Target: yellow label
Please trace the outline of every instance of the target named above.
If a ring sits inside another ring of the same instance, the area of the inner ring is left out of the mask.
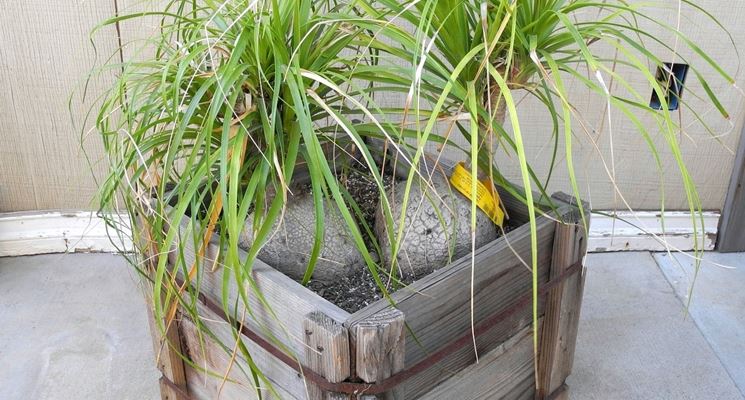
[[[476,204],[497,226],[503,227],[504,213],[501,208],[499,195],[493,188],[492,183],[485,179],[484,181],[476,181]],[[457,164],[450,178],[450,182],[456,190],[461,193],[469,199],[473,200],[472,191],[472,182],[473,178],[462,162]]]

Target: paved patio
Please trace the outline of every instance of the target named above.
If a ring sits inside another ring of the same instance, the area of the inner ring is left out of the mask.
[[[569,379],[571,398],[576,400],[593,399],[744,399],[745,386],[745,254],[707,254],[698,275],[689,316],[684,313],[690,283],[694,270],[693,261],[688,255],[638,252],[593,254],[587,258],[588,274],[573,375]],[[0,259],[0,399],[158,399],[157,372],[154,365],[144,306],[134,275],[120,256],[105,254],[56,254]]]

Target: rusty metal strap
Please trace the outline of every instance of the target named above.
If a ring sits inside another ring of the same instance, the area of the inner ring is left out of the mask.
[[[160,383],[166,386],[170,389],[176,394],[177,398],[176,400],[192,400],[192,397],[187,393],[186,389],[179,386],[172,381],[167,377],[165,375],[161,375],[160,380],[159,378]]]
[[[380,382],[371,384],[365,383],[346,382],[334,383],[327,380],[321,375],[306,367],[240,322],[230,318],[222,308],[200,292],[198,297],[206,307],[226,321],[232,324],[245,336],[284,363],[299,373],[303,374],[307,379],[325,391],[349,394],[379,394],[390,390],[415,375],[427,369],[451,354],[472,342],[474,336],[479,337],[503,320],[508,318],[532,303],[533,293],[527,293],[514,301],[507,307],[488,317],[477,325],[472,332],[470,328],[459,337],[409,368],[403,370]],[[541,286],[538,291],[538,296],[545,296],[551,289],[556,287],[583,268],[581,261],[568,267],[558,276]]]

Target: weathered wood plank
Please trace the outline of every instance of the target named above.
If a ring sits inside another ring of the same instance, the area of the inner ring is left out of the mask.
[[[160,330],[153,314],[152,299],[147,300],[148,321],[156,360],[157,367],[161,372],[164,378],[168,379],[175,385],[184,391],[187,391],[187,380],[183,361],[180,357],[182,350],[180,340],[178,333],[178,326],[174,321],[170,326],[164,335]],[[160,388],[161,398],[164,400],[180,400],[183,396],[177,391],[170,386],[160,382]]]
[[[181,357],[182,351],[178,322],[173,320],[166,328],[165,332],[161,331],[160,324],[156,319],[154,312],[153,297],[155,293],[152,283],[145,279],[141,279],[142,282],[145,287],[144,291],[148,321],[157,367],[166,379],[170,380],[174,385],[185,391],[187,390],[187,385],[184,362]],[[161,396],[163,400],[169,399],[171,400],[183,398],[179,393],[169,386],[161,382]],[[148,264],[145,268],[151,268]]]
[[[244,321],[249,328],[262,335],[265,339],[278,343],[285,347],[304,364],[305,360],[305,353],[303,321],[306,314],[317,311],[340,323],[346,320],[350,314],[324,299],[280,272],[257,259],[254,263],[251,273],[255,286],[246,285],[239,289],[235,281],[232,270],[224,266],[216,265],[219,249],[217,239],[213,238],[205,253],[200,270],[201,274],[193,283],[199,282],[199,290],[215,303],[222,304],[223,279],[227,280],[227,296],[229,304],[242,303],[239,290],[242,290],[248,300],[248,313]],[[182,265],[191,266],[195,259],[194,242],[200,242],[201,238],[193,238],[193,230],[188,228],[189,223],[186,219],[181,222],[179,238],[184,244],[181,255],[175,251],[177,244],[172,247],[172,251],[169,255],[169,263],[174,266],[178,257],[183,257]],[[245,259],[247,255],[243,250],[237,250],[241,259]],[[183,279],[184,273],[180,268],[177,275]],[[257,291],[261,293],[262,299],[257,295]]]
[[[549,301],[554,300],[547,308],[546,315],[546,327],[549,323],[549,318],[553,319],[552,331],[542,336],[542,349],[549,353],[545,359],[539,361],[544,362],[543,369],[543,374],[539,373],[539,396],[547,397],[558,392],[571,372],[573,364],[585,276],[584,266],[579,273],[571,276],[564,282],[549,293]],[[557,229],[554,257],[551,274],[552,278],[559,276],[569,266],[579,261],[583,261],[587,251],[587,231],[582,224],[579,209],[575,209],[562,220],[569,225],[558,224]],[[563,193],[556,193],[553,197],[570,205],[578,206],[576,199]],[[589,226],[590,213],[589,204],[582,202],[581,206],[584,211]]]
[[[569,400],[570,398],[569,392],[569,388],[564,384],[556,391],[550,395],[549,400]]]
[[[355,344],[356,373],[361,380],[368,383],[381,382],[404,368],[405,348],[405,318],[402,312],[394,308],[388,308],[356,323],[351,329]],[[373,397],[378,399],[395,400],[404,399],[405,394],[402,387],[397,387],[390,391]]]
[[[469,331],[471,327],[471,257],[465,257],[395,293],[392,296],[397,308],[406,315],[406,322],[411,331],[407,333],[405,365],[409,367],[458,337]],[[530,227],[524,225],[502,238],[477,250],[474,274],[474,320],[476,324],[491,315],[509,309],[517,297],[531,292],[531,274],[523,260],[530,260]],[[404,385],[407,398],[414,398],[476,361],[473,346],[467,346],[446,357],[435,366],[408,380]],[[523,307],[508,314],[505,319],[477,339],[476,346],[479,353],[488,352],[525,327],[531,325],[532,315],[531,307]],[[549,267],[552,254],[555,221],[546,217],[540,217],[537,222],[538,232],[538,249],[539,282],[544,283],[548,280]],[[350,326],[390,306],[386,300],[375,303],[351,316],[346,325]],[[571,208],[563,207],[561,213],[571,212]],[[539,315],[543,312],[543,301],[540,301]]]
[[[294,369],[277,359],[267,351],[246,337],[241,335],[243,343],[251,356],[252,361],[272,383],[274,389],[280,393],[282,398],[292,398],[303,399],[307,398],[306,385],[301,375]],[[226,356],[228,350],[232,352],[236,342],[235,333],[232,327],[218,315],[202,304],[198,302],[197,309],[203,329],[211,335],[209,344],[205,341],[205,347],[210,346],[210,352],[220,352]],[[248,364],[240,351],[236,356],[237,361],[244,371],[248,371]],[[242,373],[243,382],[253,382],[250,374]],[[263,396],[270,396],[270,391],[262,390]],[[195,322],[189,321],[193,326]],[[220,343],[228,347],[222,347]]]
[[[560,350],[558,349],[560,332],[562,303],[566,282],[562,282],[548,291],[545,317],[541,332],[537,368],[537,399],[543,399],[551,392],[554,385],[552,381],[552,376],[559,377],[553,373],[552,369],[554,365],[555,357]],[[570,266],[576,261],[575,237],[577,232],[576,226],[564,224],[557,222],[554,238],[554,245],[549,278],[555,280]]]
[[[525,327],[515,335],[482,357],[479,362],[469,366],[420,397],[427,400],[441,400],[464,399],[475,400],[482,399],[486,400],[507,398],[512,399],[533,399],[535,391],[534,380],[532,333],[531,327]]]
[[[204,325],[201,330],[188,318],[182,316],[180,323],[185,352],[197,368],[186,366],[188,387],[192,394],[199,394],[198,399],[258,399],[256,386],[250,372],[249,365],[240,351],[233,356],[236,340],[231,327],[218,316],[205,307],[199,305],[200,323]],[[294,370],[277,360],[270,354],[243,336],[243,343],[247,348],[252,360],[270,383],[260,382],[259,389],[263,399],[306,399],[306,392],[303,380]],[[223,377],[229,378],[223,383]],[[277,396],[272,395],[273,389]],[[271,384],[272,390],[268,389]]]
[[[192,400],[185,389],[180,388],[172,383],[167,381],[165,376],[161,376],[159,380],[159,386],[162,400]]]
[[[245,399],[249,400],[258,399],[256,388],[250,386],[253,382],[248,370],[242,370],[247,366],[238,359],[231,364],[231,355],[218,345],[209,337],[200,333],[194,323],[186,318],[183,318],[180,324],[185,346],[186,354],[195,366],[186,368],[188,385],[191,395],[199,400],[215,399],[219,398],[228,399]]]
[[[555,392],[564,382],[566,378],[570,375],[572,370],[577,337],[586,272],[584,266],[579,274],[569,277],[564,284],[560,311],[558,335],[555,353],[551,368],[550,393]],[[577,226],[575,235],[574,248],[574,262],[582,260],[586,253],[587,240],[585,231],[581,226]]]
[[[326,378],[330,382],[339,383],[350,377],[351,370],[350,365],[350,349],[347,328],[320,312],[315,312],[307,315],[303,323],[305,338],[307,367]],[[311,382],[308,383],[309,400],[336,400],[349,399],[348,395],[337,393],[325,392]]]

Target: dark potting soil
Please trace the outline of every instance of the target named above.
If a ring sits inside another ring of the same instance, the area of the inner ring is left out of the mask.
[[[352,273],[340,277],[332,283],[327,283],[311,280],[308,284],[308,288],[348,312],[352,313],[383,297],[382,293],[366,265],[362,264],[353,269]],[[367,172],[363,172],[356,169],[351,169],[339,175],[340,181],[357,204],[363,221],[371,231],[374,231],[375,217],[378,207],[380,191],[375,182]],[[360,224],[363,237],[369,249],[374,248],[373,242],[374,238],[369,235],[366,229]],[[390,172],[382,175],[383,185],[386,190],[393,184],[393,176]],[[384,284],[388,280],[386,274],[381,273],[380,277]],[[413,282],[415,278],[410,278],[400,284],[408,285]],[[354,210],[350,209],[353,215],[357,215]]]
[[[307,287],[349,313],[353,313],[382,298],[383,294],[366,265],[358,265],[349,275],[341,276],[331,284],[310,280]],[[379,271],[380,280],[386,285],[386,289],[391,293],[420,279],[433,272],[434,269],[412,276],[407,275],[396,282],[389,282],[386,271]],[[506,223],[504,229],[505,234],[515,228]]]
[[[375,216],[377,210],[379,201],[380,191],[372,177],[366,172],[362,172],[356,169],[351,169],[339,177],[341,182],[357,204],[361,212],[363,219],[371,230],[374,230]],[[386,191],[390,188],[393,183],[393,175],[387,171],[381,177]],[[353,214],[355,210],[350,210]],[[366,240],[370,240],[369,236]]]
[[[339,277],[335,282],[328,284],[311,280],[308,285],[309,290],[310,289],[349,313],[353,313],[382,298],[383,294],[366,265],[361,265],[356,268],[348,275]],[[408,285],[428,274],[424,274],[419,277],[408,277],[403,279],[398,286]],[[384,284],[387,282],[387,276],[383,274],[379,275]],[[389,291],[394,288],[392,286]]]

